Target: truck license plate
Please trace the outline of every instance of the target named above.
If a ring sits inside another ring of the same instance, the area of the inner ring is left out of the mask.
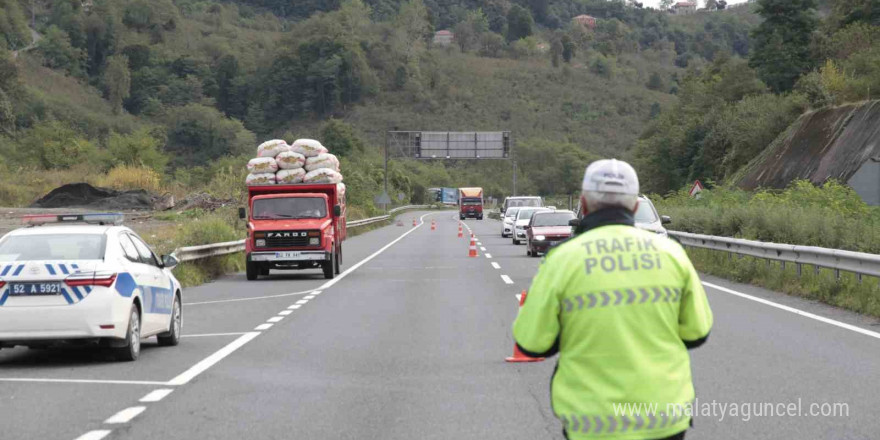
[[[278,259],[284,259],[299,258],[300,256],[300,252],[276,252],[275,254],[275,258]]]

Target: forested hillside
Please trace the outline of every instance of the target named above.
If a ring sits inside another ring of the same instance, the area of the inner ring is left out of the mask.
[[[574,192],[583,167],[594,157],[626,154],[650,123],[655,131],[693,86],[688,80],[727,63],[735,65],[750,54],[750,33],[761,20],[747,7],[678,17],[619,1],[397,0],[296,1],[252,0],[228,1],[186,0],[2,0],[0,71],[0,203],[26,204],[54,185],[79,179],[109,186],[180,192],[198,188],[233,193],[243,180],[242,156],[250,155],[260,139],[318,136],[342,155],[346,182],[362,207],[368,210],[382,180],[380,152],[385,130],[512,130],[520,163],[519,190],[547,195]],[[483,185],[496,197],[509,194],[512,168],[509,162],[480,163],[392,161],[392,190],[418,202],[428,185]],[[431,37],[439,29],[453,30],[457,38],[451,46],[434,45]],[[571,20],[580,13],[597,17],[595,28]],[[42,38],[32,45],[32,29]]]

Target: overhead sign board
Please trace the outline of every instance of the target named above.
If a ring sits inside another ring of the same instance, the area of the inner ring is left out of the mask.
[[[512,148],[511,135],[509,131],[489,132],[449,132],[427,131],[393,131],[386,133],[390,156],[420,159],[510,159]]]

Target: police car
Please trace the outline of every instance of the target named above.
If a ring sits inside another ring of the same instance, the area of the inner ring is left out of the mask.
[[[80,344],[97,343],[112,350],[118,360],[133,361],[139,357],[142,339],[157,335],[159,345],[174,346],[179,343],[182,325],[181,286],[170,271],[179,263],[174,256],[157,257],[137,234],[122,225],[123,214],[38,215],[23,217],[27,227],[10,232],[0,239],[0,349],[17,346],[44,347],[60,344]]]

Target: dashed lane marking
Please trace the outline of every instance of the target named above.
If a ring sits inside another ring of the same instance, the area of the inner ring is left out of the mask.
[[[486,253],[484,254],[487,259],[491,259],[492,257],[493,256],[489,253]]]
[[[486,248],[484,247],[480,247],[480,250],[484,252],[486,251]]]
[[[241,336],[247,332],[233,332],[231,333],[219,333],[203,334],[181,335],[182,338],[207,337],[211,337],[234,336]]]
[[[95,430],[87,433],[77,438],[76,440],[102,440],[112,432],[111,430]]]
[[[274,316],[276,317],[269,318],[267,321],[267,322],[272,323],[276,323],[282,321],[284,318],[284,316]]]
[[[254,330],[257,331],[264,331],[269,329],[274,325],[265,323],[257,326]]]
[[[157,389],[148,394],[139,400],[139,402],[144,403],[151,403],[160,401],[172,393],[174,389]]]
[[[296,304],[300,304],[301,305],[308,303],[308,300],[303,299],[305,300],[300,300],[296,302]]]
[[[258,332],[251,332],[243,335],[221,349],[201,361],[183,373],[168,382],[168,385],[184,385],[214,365],[246,344],[261,334]],[[270,326],[272,324],[263,324]]]
[[[306,300],[310,300],[315,298],[315,296],[313,295],[308,295],[310,296],[306,296],[302,299]]]
[[[501,268],[501,266],[496,262],[492,262],[491,265],[496,269],[500,270]]]
[[[311,293],[311,294],[316,296],[322,293],[322,291],[318,290],[319,291],[315,291]]]
[[[502,280],[507,284],[514,284],[513,280],[507,275],[501,275]]]
[[[298,309],[302,306],[299,304],[296,304],[289,306],[288,309],[294,310],[297,309]]]
[[[283,316],[287,316],[293,313],[293,311],[291,310],[284,310],[280,312],[279,311],[279,315]]]
[[[137,407],[131,407],[123,410],[119,412],[105,421],[106,424],[122,424],[127,423],[142,413],[146,410],[146,406],[139,406]]]

